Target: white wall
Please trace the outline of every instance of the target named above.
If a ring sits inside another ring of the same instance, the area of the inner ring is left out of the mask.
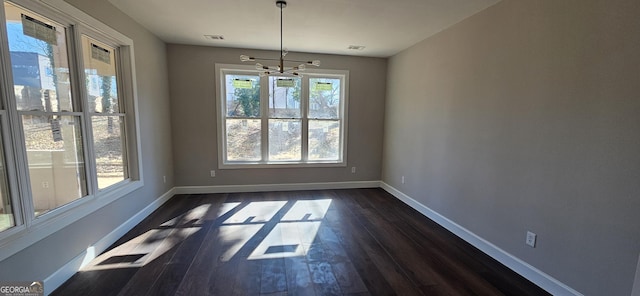
[[[631,295],[640,247],[640,63],[640,2],[633,0],[541,0],[519,1],[506,0],[394,56],[389,60],[385,121],[383,180],[426,206],[585,295]],[[531,248],[524,244],[527,229],[539,234],[537,248]],[[399,182],[404,174],[406,183]]]

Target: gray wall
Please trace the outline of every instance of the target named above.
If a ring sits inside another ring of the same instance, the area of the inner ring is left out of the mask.
[[[640,2],[636,0],[619,1],[603,0],[546,0],[516,1],[506,0],[390,58],[388,69],[383,174],[384,181],[490,242],[586,295],[630,295],[640,248],[640,36]],[[538,245],[534,249],[524,244],[526,229],[538,233]],[[400,183],[401,175],[406,176],[406,184]]]
[[[171,114],[176,186],[199,186],[296,183],[381,180],[382,138],[387,59],[314,54],[310,55],[291,53],[286,57],[293,59],[321,59],[323,68],[330,69],[350,70],[349,101],[347,167],[331,168],[234,169],[219,170],[217,160],[217,128],[215,88],[215,63],[241,64],[238,57],[242,54],[261,56],[279,56],[277,52],[181,45],[169,44],[168,49],[169,75],[171,98]],[[211,178],[209,172],[212,168],[217,171],[216,178]],[[350,167],[357,166],[357,174],[351,174]]]
[[[137,76],[140,131],[144,180],[144,187],[116,201],[73,224],[40,241],[0,263],[0,280],[43,280],[124,222],[173,187],[171,139],[170,129],[166,52],[165,44],[127,16],[122,13],[105,0],[73,0],[68,2],[132,39],[134,43]],[[167,183],[163,184],[162,175],[167,175]]]

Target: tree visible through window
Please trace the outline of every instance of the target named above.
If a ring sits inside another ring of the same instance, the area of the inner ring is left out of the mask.
[[[226,78],[227,99],[226,104],[226,138],[229,140],[226,142],[227,158],[230,161],[257,161],[261,159],[260,142],[261,144],[261,126],[259,118],[261,113],[260,106],[260,86],[258,76],[251,76],[229,75]]]
[[[261,77],[255,72],[243,70],[236,66],[223,67],[218,66],[221,75],[219,105],[224,112],[220,120],[222,156],[223,165],[246,164],[289,164],[326,163],[330,164],[343,163],[346,95],[345,85],[348,73],[344,71],[327,71],[327,73],[306,73],[301,77],[277,76]]]

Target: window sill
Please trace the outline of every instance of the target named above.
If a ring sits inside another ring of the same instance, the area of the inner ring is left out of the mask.
[[[344,162],[269,162],[265,163],[255,162],[230,162],[219,165],[219,169],[272,169],[295,168],[321,168],[342,167],[346,167],[348,163]]]
[[[72,224],[143,186],[143,181],[133,181],[129,180],[108,188],[104,191],[92,196],[87,196],[53,210],[34,219],[30,226],[21,225],[5,230],[0,235],[0,248],[3,252],[0,253],[0,261],[1,261],[13,255]]]

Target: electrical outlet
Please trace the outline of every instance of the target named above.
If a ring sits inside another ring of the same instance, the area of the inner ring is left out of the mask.
[[[533,248],[535,248],[537,235],[534,233],[530,231],[527,231],[526,238],[526,244]]]
[[[210,176],[212,177],[216,177],[216,173],[215,170],[211,170],[210,172]]]
[[[354,166],[355,167],[351,167],[351,171],[352,175],[354,173],[356,173],[356,167]]]
[[[405,184],[405,176],[401,176],[401,183],[404,184]]]
[[[42,182],[42,187],[45,188],[49,188],[49,182],[45,181]]]

